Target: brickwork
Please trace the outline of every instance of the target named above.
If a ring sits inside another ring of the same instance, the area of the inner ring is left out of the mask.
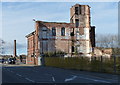
[[[35,28],[36,26],[35,32],[33,32],[26,36],[28,40],[28,56],[27,60],[29,64],[38,64],[38,58],[40,55],[46,53],[44,52],[49,52],[62,51],[66,53],[71,54],[75,53],[76,50],[80,55],[82,54],[86,55],[86,56],[90,54],[92,47],[95,47],[95,27],[92,27],[90,23],[90,7],[87,5],[82,5],[76,4],[70,8],[70,23],[56,22],[52,22],[38,21],[34,22],[36,23]]]

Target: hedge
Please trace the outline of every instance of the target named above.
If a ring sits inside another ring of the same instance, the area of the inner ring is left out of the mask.
[[[90,60],[89,58],[77,57],[66,57],[68,58],[60,57],[44,57],[45,59],[45,66],[59,67],[60,68],[70,69],[83,70],[88,71],[101,72],[110,73],[114,73],[114,62],[113,58],[109,59],[102,60],[104,61],[102,62],[99,60]],[[116,70],[118,71],[116,71],[119,75],[120,73],[120,58],[116,58]]]

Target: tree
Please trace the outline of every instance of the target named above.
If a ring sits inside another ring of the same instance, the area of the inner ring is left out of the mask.
[[[4,47],[5,41],[1,39],[0,40],[0,54],[4,54]]]
[[[118,47],[119,43],[118,45],[118,36],[114,34],[97,34],[96,37],[96,45],[97,47],[110,48],[114,48]]]

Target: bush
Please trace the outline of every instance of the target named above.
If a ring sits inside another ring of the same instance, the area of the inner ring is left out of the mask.
[[[114,71],[114,60],[112,59],[109,60],[107,59],[103,62],[102,63],[103,67],[102,65],[103,72],[108,73],[113,73]]]
[[[61,51],[58,51],[54,52],[46,52],[44,53],[44,57],[65,57],[63,56],[67,53]]]
[[[109,59],[105,59],[102,63],[100,60],[91,60],[91,62],[89,58],[77,57],[66,57],[68,58],[60,57],[45,57],[45,64],[46,66],[50,66],[62,68],[69,69],[83,70],[90,71],[101,72],[110,73],[114,73],[114,60],[113,58]],[[119,63],[120,59],[119,57],[116,61],[116,67],[117,73],[120,73],[120,61]]]
[[[66,58],[62,57],[53,57],[55,58],[51,57],[45,57],[45,65],[48,66],[53,66],[63,68],[73,69],[84,70],[84,69],[87,70],[89,69],[86,67],[89,67],[89,61],[90,60],[76,57],[70,57]]]
[[[101,62],[98,60],[92,60],[90,64],[91,69],[89,70],[94,71],[100,72],[99,71],[101,70],[100,66],[101,68]]]

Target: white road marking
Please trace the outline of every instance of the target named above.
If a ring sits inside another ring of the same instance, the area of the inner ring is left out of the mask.
[[[12,72],[14,71],[9,71]]]
[[[10,71],[8,69],[5,70]]]
[[[53,76],[50,74],[44,74],[46,75]]]
[[[31,70],[34,72],[38,72],[39,71]]]
[[[13,73],[13,71],[6,69],[8,71]]]
[[[55,79],[52,75],[52,79],[55,83]]]
[[[38,83],[52,83],[50,82],[44,82],[40,81],[42,82],[35,82]]]
[[[36,82],[28,78],[24,78],[27,80],[31,82]]]
[[[65,82],[74,80],[77,76],[73,76],[72,78],[65,79]]]
[[[110,83],[112,83],[107,81],[101,80],[100,80],[89,78],[82,77],[78,76],[78,78],[80,78],[90,80],[98,82]]]
[[[21,77],[23,75],[17,74],[15,74]]]
[[[77,74],[72,72],[72,74],[81,76],[87,76],[96,78],[100,78],[98,79],[100,80],[105,78],[93,76],[89,75]],[[112,81],[117,82],[117,80],[109,79],[105,79],[108,80]],[[87,79],[91,79],[93,78],[89,78]],[[109,83],[111,83],[110,81]],[[83,77],[83,78],[84,78],[85,77]],[[95,78],[95,80],[96,80],[96,79]],[[107,82],[107,81],[106,80],[106,82]]]
[[[102,80],[94,80],[94,81],[106,83],[112,83],[107,81]]]
[[[44,74],[50,76],[51,76],[53,81],[54,83],[55,81],[54,75],[53,77],[51,74]]]
[[[24,78],[27,80],[31,82],[36,82],[28,78]],[[23,76],[17,73],[16,75],[21,77]],[[14,72],[10,70],[9,70],[7,71]]]

